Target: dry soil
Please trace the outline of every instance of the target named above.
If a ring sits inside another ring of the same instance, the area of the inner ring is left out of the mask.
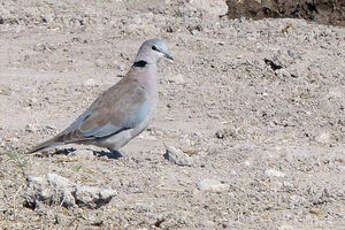
[[[38,1],[17,0],[0,2],[0,229],[281,229],[345,229],[345,28],[308,22],[302,19],[264,19],[256,21],[245,19],[231,19],[219,16],[228,13],[224,1],[176,1],[140,0],[126,1],[114,0],[100,1],[52,0]],[[160,105],[150,128],[122,149],[127,156],[116,160],[103,155],[100,148],[76,145],[63,146],[46,154],[24,155],[25,150],[63,130],[102,92],[117,82],[128,70],[141,43],[145,40],[154,37],[165,39],[176,62],[161,61],[160,65]],[[34,208],[27,207],[24,194],[27,188],[27,177],[45,175],[55,173],[79,184],[114,189],[117,194],[108,204],[97,209],[75,207],[70,208],[44,203]],[[180,149],[188,156],[189,166],[181,166],[165,159],[165,144]]]

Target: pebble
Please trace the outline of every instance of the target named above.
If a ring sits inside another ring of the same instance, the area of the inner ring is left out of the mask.
[[[287,224],[286,224],[282,224],[279,228],[279,230],[293,230],[296,228],[291,225]]]
[[[98,85],[98,84],[95,79],[89,78],[91,79],[87,79],[84,83],[84,86],[88,86],[93,87]]]
[[[285,174],[284,173],[274,169],[268,169],[265,171],[265,175],[269,176],[270,177],[285,177]]]
[[[291,77],[291,74],[284,68],[280,69],[277,69],[275,72],[277,76],[277,77],[282,78],[287,78]]]
[[[192,164],[192,160],[189,156],[179,149],[175,148],[176,147],[166,145],[166,153],[164,154],[164,158],[173,163],[180,166],[191,166]]]
[[[325,131],[327,132],[323,132],[319,134],[315,137],[315,141],[316,141],[323,144],[328,144],[332,142],[332,136],[329,132]]]
[[[37,132],[38,128],[37,125],[33,124],[27,124],[25,127],[25,131],[30,133]]]
[[[227,184],[225,184],[217,180],[211,179],[204,179],[198,183],[198,187],[200,191],[211,192],[222,192],[228,190],[230,186]]]
[[[144,132],[142,133],[138,136],[138,138],[146,140],[156,140],[158,139],[149,132]]]
[[[178,84],[176,85],[184,84],[185,82],[184,78],[182,74],[177,74],[175,75],[170,75],[168,79],[168,82],[171,83]]]
[[[82,159],[92,160],[96,158],[96,157],[93,152],[93,151],[88,150],[84,149],[82,149],[78,151],[78,156]]]
[[[97,187],[83,186],[76,185],[76,189],[75,194],[75,198],[79,207],[97,208],[106,204],[116,195],[115,191],[110,189],[101,189]]]
[[[339,86],[335,87],[333,87],[328,90],[329,91],[326,96],[327,101],[330,98],[338,98],[340,99],[345,97],[345,87]]]
[[[243,162],[244,166],[248,167],[252,165],[251,161],[250,161],[247,160]]]

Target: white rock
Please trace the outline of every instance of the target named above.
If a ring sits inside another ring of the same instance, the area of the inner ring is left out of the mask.
[[[325,131],[327,132],[323,132],[319,134],[315,137],[315,141],[319,142],[320,143],[327,144],[332,142],[332,136],[329,132]]]
[[[149,132],[144,132],[142,133],[138,136],[138,138],[146,140],[156,140],[158,139]]]
[[[43,177],[27,177],[27,187],[25,192],[24,197],[27,202],[29,206],[33,207],[33,208],[37,206],[37,203],[42,202],[52,205],[58,206],[61,205],[65,207],[72,207],[76,206],[75,200],[72,195],[72,191],[75,189],[73,184],[65,178],[54,174],[48,174]]]
[[[84,83],[84,86],[89,86],[94,87],[92,86],[97,86],[98,84],[95,79],[89,78],[91,79],[87,79]]]
[[[345,87],[338,86],[336,87],[330,88],[326,98],[328,99],[329,98],[344,98],[345,96]]]
[[[37,206],[41,203],[44,203],[51,206],[63,206],[67,208],[76,206],[92,208],[98,208],[106,204],[115,196],[116,192],[110,189],[104,189],[96,187],[84,186],[78,185],[68,180],[68,179],[52,173],[50,173],[42,177],[28,177],[26,190],[24,194],[24,198],[28,206],[34,209]]]
[[[274,169],[268,169],[265,171],[265,175],[269,176],[270,177],[285,177],[285,174],[284,173]]]
[[[282,224],[279,228],[279,230],[292,230],[297,229],[292,226],[293,225],[286,224]]]
[[[32,133],[33,132],[37,132],[38,128],[39,129],[37,125],[35,124],[27,124],[25,127],[25,131],[28,132]]]
[[[278,69],[275,71],[276,75],[280,78],[287,78],[291,77],[291,75],[286,69],[282,68],[283,69]]]
[[[185,82],[184,78],[182,74],[178,74],[174,75],[170,75],[168,78],[168,82],[171,83],[180,84],[184,84]]]
[[[85,149],[80,149],[82,150],[78,150],[78,156],[83,159],[87,159],[91,160],[96,158],[96,157],[93,152],[94,151],[92,151]]]
[[[198,183],[198,187],[200,191],[213,192],[221,192],[225,191],[229,189],[229,185],[227,184],[222,183],[219,181],[212,179],[204,179]]]
[[[165,158],[171,162],[175,163],[176,165],[183,166],[190,166],[192,165],[192,161],[191,157],[186,154],[182,151],[172,146],[167,146],[166,144],[166,152],[164,155]]]
[[[96,187],[84,186],[76,186],[75,197],[77,201],[79,207],[97,208],[109,202],[112,198],[116,194],[115,191],[108,189],[101,189]]]
[[[251,166],[251,162],[247,160],[243,162],[244,166],[248,166],[247,167]]]

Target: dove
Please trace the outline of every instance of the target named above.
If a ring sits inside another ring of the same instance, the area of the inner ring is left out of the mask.
[[[54,137],[42,143],[31,149],[28,153],[32,153],[40,151],[44,151],[56,146],[74,143],[86,145],[94,145],[99,147],[106,148],[112,153],[121,153],[118,150],[146,129],[151,121],[159,100],[158,96],[157,65],[162,57],[173,60],[173,57],[169,55],[167,44],[162,40],[156,38],[154,39],[146,40],[140,47],[133,64],[127,74],[117,83],[101,94],[90,106],[87,110],[83,113],[68,127]]]

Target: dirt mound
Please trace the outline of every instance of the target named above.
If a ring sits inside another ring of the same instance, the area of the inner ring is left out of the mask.
[[[228,14],[229,18],[237,18],[243,16],[247,18],[260,19],[268,17],[277,18],[301,18],[323,24],[328,24],[341,26],[345,26],[345,1],[329,0],[263,0],[265,1],[257,0],[246,0],[242,1],[234,0],[227,0],[226,2],[228,6]]]

